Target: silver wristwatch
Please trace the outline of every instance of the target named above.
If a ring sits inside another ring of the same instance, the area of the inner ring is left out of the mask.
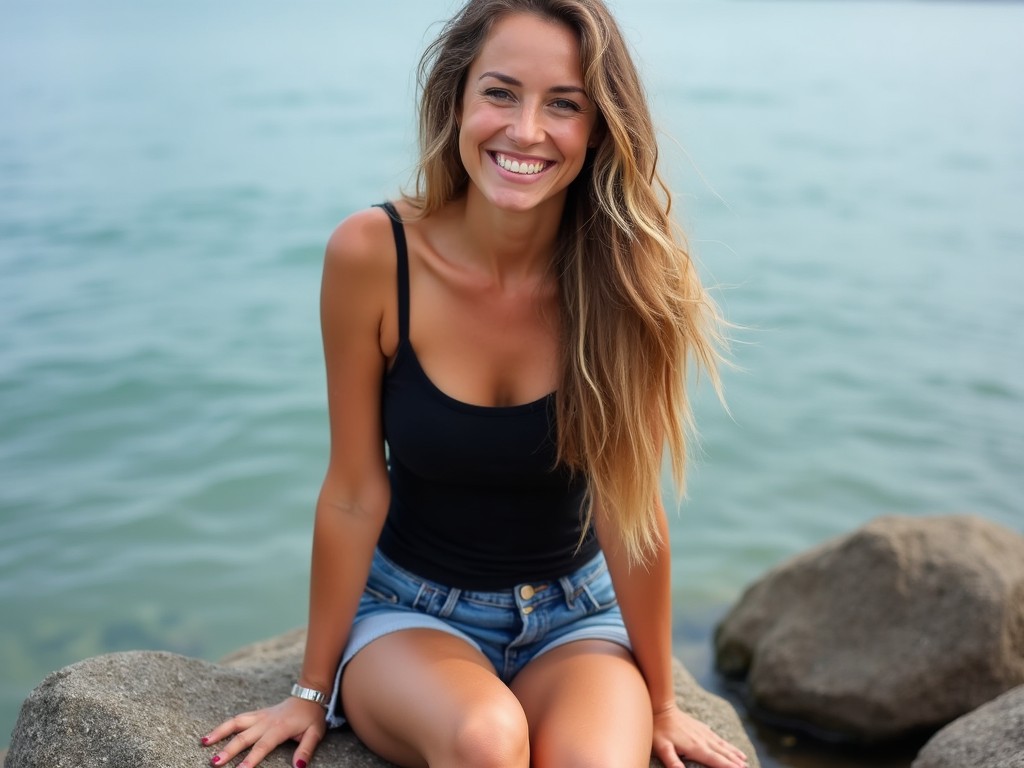
[[[292,686],[290,694],[291,696],[314,702],[327,709],[329,696],[320,691],[302,686],[297,683]]]

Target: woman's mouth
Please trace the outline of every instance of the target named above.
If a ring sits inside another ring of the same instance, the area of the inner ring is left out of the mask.
[[[491,155],[497,165],[503,169],[509,172],[520,175],[534,175],[542,172],[553,164],[549,161],[539,160],[521,161],[505,155],[499,152],[490,152]]]

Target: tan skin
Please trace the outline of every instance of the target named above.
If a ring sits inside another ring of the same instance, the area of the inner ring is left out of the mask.
[[[438,387],[456,399],[488,407],[531,402],[554,390],[557,380],[558,290],[549,265],[566,189],[596,138],[597,112],[582,88],[578,44],[569,27],[521,13],[498,20],[469,72],[460,110],[460,151],[471,180],[466,195],[423,220],[401,205],[409,247],[411,304],[410,339],[425,371]],[[375,640],[353,658],[343,675],[341,698],[355,733],[374,751],[401,766],[500,766],[504,768],[564,768],[575,765],[646,768],[652,751],[670,768],[682,768],[681,754],[715,768],[743,768],[744,755],[676,706],[671,673],[670,557],[665,515],[660,503],[653,501],[664,537],[648,568],[631,567],[597,509],[596,524],[633,646],[632,654],[614,643],[592,640],[570,643],[532,660],[508,687],[502,683],[485,657],[456,637],[431,630],[405,630]],[[390,500],[381,439],[380,384],[398,346],[395,249],[389,222],[382,211],[374,209],[355,214],[340,225],[327,246],[322,287],[322,318],[331,430],[331,458],[317,505],[312,562],[309,628],[300,684],[329,692]],[[203,739],[211,745],[233,736],[210,760],[220,766],[249,749],[239,767],[254,768],[272,750],[290,738],[298,741],[292,765],[308,764],[326,729],[321,706],[289,697],[273,707],[242,714],[219,725]],[[516,175],[499,166],[514,160],[541,172]]]

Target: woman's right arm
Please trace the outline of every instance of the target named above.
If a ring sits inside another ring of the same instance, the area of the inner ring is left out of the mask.
[[[326,249],[320,301],[331,437],[328,467],[317,503],[313,537],[308,631],[299,684],[331,695],[336,668],[369,571],[372,556],[389,504],[389,491],[380,418],[380,390],[387,360],[381,346],[382,323],[395,285],[390,226],[382,211],[372,210],[353,215],[337,228]],[[299,741],[292,764],[305,768],[326,729],[322,706],[290,696],[273,707],[238,715],[213,729],[202,741],[212,744],[235,735],[211,760],[214,765],[223,765],[245,750],[251,750],[238,768],[254,768],[272,750],[290,738]]]

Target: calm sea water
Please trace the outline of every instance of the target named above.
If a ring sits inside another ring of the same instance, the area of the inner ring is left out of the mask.
[[[413,154],[413,67],[434,23],[453,8],[448,0],[145,3],[6,0],[0,9],[0,647],[0,746],[6,741],[22,699],[49,671],[99,652],[157,647],[209,659],[303,623],[312,508],[325,462],[327,437],[317,309],[320,260],[327,235],[345,214],[391,195],[407,180]],[[619,0],[619,15],[639,56],[664,136],[664,165],[695,250],[736,331],[735,370],[725,374],[731,417],[701,384],[695,393],[704,442],[674,529],[679,651],[706,680],[708,628],[747,583],[784,558],[882,514],[976,513],[1022,531],[1024,524],[1024,88],[1024,6],[980,3],[770,2]],[[774,747],[765,764],[805,765],[807,759]]]

